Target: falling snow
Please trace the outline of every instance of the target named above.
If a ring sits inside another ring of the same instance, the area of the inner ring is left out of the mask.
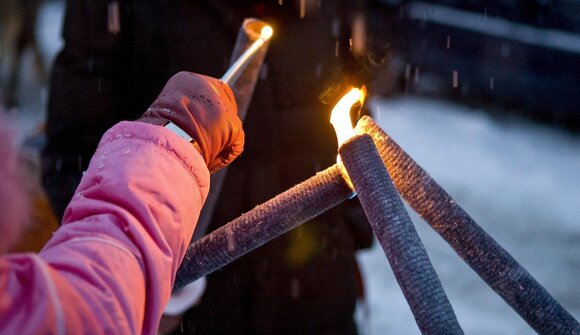
[[[475,220],[501,244],[578,319],[580,319],[580,294],[576,285],[580,280],[580,255],[577,250],[580,239],[580,227],[577,223],[580,216],[580,138],[557,130],[517,121],[498,120],[472,108],[440,101],[408,96],[388,101],[376,100],[372,103],[375,119],[404,149],[436,179]],[[474,272],[458,258],[439,236],[416,215],[411,215],[437,272],[466,334],[532,334],[530,327],[480,280]],[[359,254],[367,292],[366,305],[359,305],[357,319],[364,334],[420,334],[380,247],[376,243],[373,248]],[[63,43],[59,38],[64,3],[60,1],[46,1],[38,15],[43,29],[39,29],[39,40],[46,64],[50,64]],[[31,134],[45,115],[46,88],[32,86],[22,106],[17,121],[21,137]],[[107,24],[111,34],[122,29],[116,18],[115,9],[111,7]],[[419,68],[406,63],[405,78],[419,80]],[[459,71],[455,70],[451,73],[453,87],[459,87]],[[484,7],[486,30],[494,19]],[[300,284],[292,282],[291,295],[300,294]],[[508,45],[499,47],[502,57],[510,57]],[[489,77],[489,90],[498,89],[497,80]],[[331,22],[336,37],[340,28],[338,19]],[[451,48],[451,36],[447,36],[446,47]],[[421,10],[419,17],[427,20],[425,12]],[[405,16],[405,9],[401,7],[398,15]],[[90,69],[94,66],[89,62],[86,67]],[[79,157],[79,168],[84,161]]]

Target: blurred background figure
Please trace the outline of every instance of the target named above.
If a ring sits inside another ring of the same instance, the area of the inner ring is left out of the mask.
[[[27,218],[27,222],[23,226],[22,232],[18,240],[13,245],[9,252],[39,252],[59,226],[59,220],[55,215],[41,183],[41,177],[39,163],[35,151],[24,145],[19,152],[18,161],[23,178],[21,185],[23,186],[29,200],[31,210],[27,210],[31,213]]]
[[[1,2],[0,7],[0,82],[3,93],[0,92],[4,104],[10,109],[19,105],[19,79],[25,57],[27,52],[31,52],[32,62],[32,69],[35,73],[35,76],[42,82],[46,81],[47,76],[44,62],[37,39],[36,30],[37,16],[42,0],[6,0]]]
[[[21,102],[25,99],[38,101],[24,103],[25,107],[35,106],[37,110],[30,112],[41,118],[44,110],[36,92],[29,92],[31,88],[46,87],[47,83],[47,65],[41,47],[40,38],[37,31],[39,21],[38,14],[43,1],[39,0],[8,0],[0,2],[0,113],[10,113],[12,117],[9,124],[15,127],[19,126],[17,119],[20,113]],[[18,139],[23,137],[22,130],[14,129],[12,133],[15,138],[16,145],[23,147],[19,150],[18,161],[19,169],[22,173],[24,179],[21,184],[31,203],[33,210],[26,220],[19,238],[12,246],[9,252],[38,252],[52,235],[58,226],[58,222],[52,210],[41,183],[40,163],[38,157],[38,153],[43,141],[40,137],[31,138],[22,145]],[[43,125],[37,124],[27,126],[41,133]],[[35,86],[30,84],[36,82]]]

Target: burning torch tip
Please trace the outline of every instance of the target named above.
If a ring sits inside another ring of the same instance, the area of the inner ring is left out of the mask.
[[[260,36],[260,38],[264,40],[268,40],[273,34],[273,30],[271,26],[267,25],[261,29]]]

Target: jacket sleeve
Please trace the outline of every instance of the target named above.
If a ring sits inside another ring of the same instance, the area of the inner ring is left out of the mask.
[[[39,255],[29,254],[12,255],[0,259],[0,333],[22,334],[43,333],[65,334],[88,333],[155,334],[161,314],[169,297],[177,268],[184,255],[209,188],[209,174],[202,158],[190,144],[162,127],[136,122],[121,122],[109,130],[103,137],[86,173],[65,213],[63,224]]]

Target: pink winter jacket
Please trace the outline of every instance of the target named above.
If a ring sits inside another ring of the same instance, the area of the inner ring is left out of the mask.
[[[31,254],[15,254],[0,258],[0,334],[155,334],[164,307],[169,298],[175,274],[191,237],[209,186],[209,173],[201,156],[192,145],[162,127],[136,122],[121,122],[109,130],[103,137],[86,173],[65,213],[63,224],[39,255]]]

